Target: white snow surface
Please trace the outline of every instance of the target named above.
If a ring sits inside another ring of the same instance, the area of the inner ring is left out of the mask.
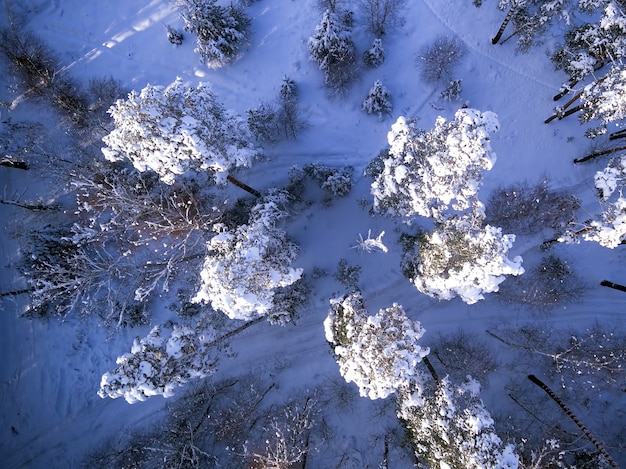
[[[464,99],[474,108],[496,113],[501,128],[491,138],[491,147],[499,159],[484,177],[480,199],[498,185],[550,178],[551,185],[582,198],[589,213],[598,213],[592,178],[602,166],[571,164],[585,146],[584,129],[574,118],[544,125],[564,76],[554,71],[542,48],[525,55],[515,54],[513,44],[491,46],[491,38],[504,16],[488,1],[478,10],[468,1],[418,0],[407,2],[406,24],[384,38],[385,62],[379,69],[365,70],[344,97],[329,99],[318,67],[308,60],[307,41],[321,17],[314,0],[283,1],[259,0],[246,8],[252,19],[251,41],[240,59],[219,70],[211,70],[193,51],[193,39],[188,36],[178,48],[167,41],[164,23],[182,30],[182,23],[169,0],[52,1],[28,0],[17,2],[29,15],[28,27],[45,40],[66,65],[62,71],[86,83],[92,77],[113,76],[137,92],[148,84],[167,86],[178,77],[191,86],[208,81],[220,102],[239,114],[276,94],[284,73],[296,81],[309,127],[297,138],[266,149],[267,159],[237,174],[262,189],[285,183],[290,166],[319,162],[330,165],[354,165],[357,175],[387,143],[386,136],[399,115],[418,119],[427,130],[439,115],[451,120],[459,104],[438,102],[439,88],[419,81],[414,54],[439,34],[456,35],[468,48],[457,74],[463,78]],[[167,402],[159,396],[131,406],[122,399],[101,399],[97,393],[102,374],[115,368],[115,359],[128,351],[135,337],[145,337],[153,327],[173,317],[165,305],[155,307],[153,324],[132,330],[108,331],[93,320],[42,321],[19,318],[15,313],[25,298],[2,297],[0,332],[2,407],[0,414],[0,461],[3,468],[81,468],[83,456],[107,438],[120,438],[132,429],[150,426],[162,413]],[[435,344],[437,334],[462,329],[480,334],[502,320],[524,321],[524,311],[510,308],[490,296],[472,306],[457,299],[440,302],[418,292],[403,275],[400,266],[401,247],[391,239],[398,225],[389,218],[373,217],[357,203],[360,198],[370,198],[368,177],[357,177],[351,196],[333,202],[327,209],[317,205],[294,219],[289,234],[302,246],[296,265],[309,272],[315,267],[332,272],[341,257],[363,267],[359,287],[371,311],[399,302],[428,330],[423,339],[424,346]],[[341,287],[329,277],[321,279],[295,327],[258,324],[230,342],[237,358],[225,362],[230,373],[269,368],[280,361],[280,371],[273,376],[284,394],[295,388],[313,387],[340,375],[324,336],[323,323],[331,296]],[[625,294],[598,286],[603,278],[625,283],[624,250],[604,248],[593,241],[577,244],[556,246],[591,286],[580,300],[552,311],[553,325],[586,325],[595,321],[619,323]],[[10,235],[13,220],[25,214],[16,206],[0,205],[4,228],[1,246],[3,292],[21,288],[13,267],[19,245]],[[0,166],[0,183],[6,194],[25,193],[24,198],[46,197],[48,180]],[[361,103],[372,83],[379,78],[395,97],[393,115],[380,121],[362,112]],[[372,421],[371,407],[344,419],[346,445],[368,457],[367,429]],[[2,120],[46,118],[40,106],[19,98],[10,85],[0,89],[0,100],[19,103],[13,110],[0,108]],[[355,234],[368,231],[387,233],[388,253],[363,254],[353,249]],[[481,397],[493,416],[510,404],[502,380],[496,379]],[[518,237],[510,255],[523,255],[525,265],[538,257],[542,235]],[[352,34],[359,52],[370,47],[372,40],[361,26]],[[587,413],[585,422],[601,439],[604,429]],[[616,455],[626,465],[626,454]]]

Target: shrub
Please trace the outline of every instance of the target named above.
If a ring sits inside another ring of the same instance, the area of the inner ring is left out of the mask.
[[[487,223],[502,227],[504,231],[522,234],[536,233],[546,227],[557,231],[561,231],[576,219],[575,211],[580,207],[580,202],[576,197],[561,191],[550,190],[547,178],[534,185],[530,185],[526,183],[520,183],[494,190],[487,202],[485,211]]]
[[[422,77],[426,82],[435,83],[449,80],[454,70],[462,60],[465,51],[464,45],[458,39],[444,36],[438,36],[431,44],[427,46],[418,54],[417,63],[421,70]]]

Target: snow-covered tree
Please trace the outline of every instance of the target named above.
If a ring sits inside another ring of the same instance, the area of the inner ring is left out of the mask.
[[[185,23],[185,29],[197,36],[197,46],[195,50],[211,68],[218,68],[227,64],[236,58],[241,48],[246,42],[251,21],[242,8],[231,4],[224,6],[217,5],[217,0],[177,0],[181,15]]]
[[[123,397],[129,404],[144,400],[157,394],[167,398],[174,395],[176,388],[195,378],[203,378],[215,372],[217,360],[215,352],[216,332],[202,322],[198,323],[202,325],[201,329],[175,325],[167,336],[160,326],[155,326],[145,338],[136,338],[130,351],[117,358],[116,362],[119,366],[112,372],[103,374],[98,395],[103,398],[108,397],[113,398]]]
[[[483,112],[473,109],[458,110],[453,121],[438,118],[433,129],[429,131],[418,129],[414,121],[400,116],[388,134],[389,154],[383,158],[384,168],[372,184],[371,191],[374,196],[374,209],[381,213],[403,217],[409,222],[417,215],[439,218],[449,207],[461,211],[480,204],[476,196],[482,181],[482,171],[491,169],[496,159],[495,153],[491,150],[490,137],[499,127],[497,116],[491,112]]]
[[[586,136],[593,137],[606,133],[608,125],[612,123],[622,124],[623,125],[626,119],[626,66],[623,65],[619,66],[612,66],[610,71],[601,79],[585,87],[580,97],[581,103],[579,107],[581,111],[579,118],[582,123],[589,122],[596,119],[600,124],[598,127],[587,130]],[[625,29],[624,33],[626,34],[626,16],[624,19]]]
[[[327,10],[323,15],[321,22],[317,25],[314,35],[309,38],[308,44],[310,59],[318,65],[325,77],[325,85],[332,90],[338,92],[344,91],[347,85],[354,79],[356,72],[356,49],[351,37],[350,29],[341,22],[334,14]]]
[[[235,229],[229,229],[223,225],[216,226],[217,233],[207,245],[209,252],[201,272],[202,284],[193,301],[208,303],[216,310],[223,312],[231,318],[247,320],[262,316],[271,316],[275,311],[275,294],[277,289],[287,287],[299,280],[302,274],[302,268],[295,269],[290,266],[298,254],[298,246],[287,238],[285,231],[276,225],[287,217],[287,213],[281,206],[287,201],[284,193],[272,193],[264,198],[252,208],[249,222]]]
[[[382,41],[380,38],[376,38],[373,42],[371,48],[365,51],[363,55],[363,61],[366,66],[372,68],[376,68],[380,66],[384,62],[385,58],[385,52],[382,46]]]
[[[366,396],[372,399],[384,398],[413,381],[417,382],[421,381],[421,375],[416,366],[429,352],[429,348],[420,346],[417,342],[425,332],[420,323],[407,318],[402,306],[395,304],[391,308],[381,309],[375,316],[370,316],[365,308],[361,293],[357,291],[332,300],[328,317],[324,320],[324,326],[326,338],[333,348],[342,375],[347,382],[355,382],[359,388],[361,396]]]
[[[574,84],[600,69],[612,61],[617,61],[626,56],[626,12],[613,1],[603,0],[597,3],[604,4],[603,13],[598,21],[594,23],[585,23],[574,27],[565,34],[563,44],[552,54],[551,58],[557,69],[561,69],[569,75],[569,82],[563,85],[563,94],[571,89]]]
[[[574,226],[558,240],[569,244],[577,242],[581,239],[597,242],[604,247],[615,248],[626,241],[626,199],[623,195],[626,178],[626,155],[619,158],[613,159],[605,169],[595,174],[595,185],[599,195],[601,205],[603,210],[593,219],[586,222],[580,226]]]
[[[412,392],[411,388],[400,393],[398,399],[398,416],[405,424],[416,455],[419,459],[428,463],[429,467],[456,469],[516,469],[519,465],[519,458],[515,453],[515,447],[511,444],[505,445],[495,431],[493,418],[479,397],[480,387],[477,381],[468,376],[468,380],[460,385],[453,384],[446,378],[437,383],[434,389],[427,389],[427,392]]]
[[[517,256],[511,260],[506,256],[515,239],[515,234],[503,235],[500,228],[487,225],[483,226],[483,217],[479,215],[465,214],[446,218],[435,221],[435,226],[432,232],[426,232],[416,238],[415,249],[408,251],[404,261],[404,273],[421,292],[438,299],[449,300],[458,295],[468,304],[472,304],[484,298],[483,294],[497,291],[500,283],[504,281],[506,275],[519,275],[523,273],[522,258]]]
[[[391,99],[391,94],[388,89],[384,87],[382,83],[377,79],[369,92],[367,97],[362,104],[362,109],[369,114],[377,114],[380,120],[383,116],[383,115],[391,112],[392,108]]]
[[[192,171],[210,171],[217,182],[224,182],[227,173],[232,167],[249,166],[259,153],[252,143],[253,139],[245,120],[231,111],[227,111],[217,100],[208,83],[201,83],[195,88],[184,85],[179,77],[167,87],[147,85],[140,93],[132,91],[126,100],[118,100],[109,110],[115,124],[115,129],[102,139],[106,146],[102,150],[106,158],[111,161],[129,159],[138,171],[154,170],[165,183],[172,184],[177,176]]]

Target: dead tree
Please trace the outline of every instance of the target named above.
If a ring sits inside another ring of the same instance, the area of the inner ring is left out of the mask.
[[[602,445],[580,421],[576,416],[547,385],[540,380],[536,376],[532,375],[528,375],[528,379],[545,391],[552,400],[554,400],[578,427],[589,440],[598,450],[610,465],[615,469],[619,469],[616,463],[606,451]]]

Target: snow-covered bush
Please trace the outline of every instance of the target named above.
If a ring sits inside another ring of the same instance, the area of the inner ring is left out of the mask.
[[[106,146],[101,150],[109,161],[129,159],[138,171],[154,170],[165,183],[172,184],[177,176],[192,171],[211,171],[214,178],[219,182],[224,182],[227,173],[232,167],[249,166],[259,153],[252,143],[253,138],[244,120],[233,112],[225,110],[217,100],[208,83],[201,83],[195,88],[184,85],[179,77],[167,87],[147,85],[140,93],[132,91],[126,100],[119,100],[108,110],[115,122],[115,129],[102,139]]]
[[[474,109],[461,109],[456,112],[453,122],[438,118],[433,129],[429,131],[418,129],[414,121],[400,116],[388,134],[388,140],[390,147],[388,157],[384,158],[384,169],[372,183],[371,190],[374,197],[374,209],[380,213],[403,217],[409,222],[417,215],[439,218],[450,206],[455,210],[461,211],[481,205],[476,196],[482,181],[482,170],[491,170],[497,155],[491,150],[490,134],[498,130],[499,124],[496,115],[491,112],[481,112]]]
[[[251,21],[243,9],[232,4],[225,6],[217,5],[217,0],[176,0],[185,24],[185,29],[198,37],[195,52],[199,54],[208,66],[212,68],[218,68],[227,64],[236,58],[242,46],[246,43]]]
[[[482,217],[468,214],[437,220],[433,231],[424,233],[416,239],[416,246],[404,256],[404,273],[421,292],[438,299],[449,300],[458,295],[468,304],[472,304],[484,298],[483,294],[498,291],[499,286],[505,279],[505,275],[521,275],[525,270],[521,267],[522,259],[519,255],[511,260],[507,255],[515,239],[515,234],[503,235],[500,228],[488,225],[482,226]]]
[[[339,93],[343,92],[356,75],[356,53],[355,46],[351,38],[350,29],[339,20],[334,13],[327,10],[323,15],[321,22],[317,25],[314,35],[309,38],[308,44],[310,59],[317,64],[324,75],[324,84],[332,91]]]
[[[168,40],[171,44],[177,45],[181,45],[183,42],[183,34],[169,25],[166,25],[166,32]]]
[[[384,114],[392,113],[392,105],[390,101],[391,97],[391,94],[388,89],[384,87],[380,81],[376,80],[369,92],[367,97],[362,104],[362,109],[369,114],[377,114],[380,120],[382,120]]]
[[[341,374],[347,382],[355,382],[362,396],[372,399],[384,398],[413,382],[420,382],[422,378],[417,365],[429,352],[428,348],[419,346],[417,342],[425,332],[420,323],[407,318],[402,306],[395,304],[391,308],[381,309],[375,316],[370,316],[365,308],[362,295],[358,291],[332,300],[328,317],[324,321],[325,338],[332,346],[339,365]]]
[[[376,68],[380,66],[384,62],[385,58],[385,52],[382,46],[382,41],[380,38],[376,38],[373,42],[371,48],[365,51],[363,55],[363,61],[366,66],[372,68]]]
[[[312,163],[303,168],[304,173],[319,184],[321,188],[338,197],[344,197],[348,195],[352,189],[353,179],[353,166],[347,166],[339,168],[334,168],[318,163]]]
[[[209,252],[201,272],[202,284],[192,302],[210,303],[214,309],[223,312],[232,319],[250,320],[260,316],[271,315],[275,308],[274,299],[276,289],[286,287],[298,281],[302,274],[302,269],[293,269],[291,264],[298,254],[298,246],[287,238],[285,231],[277,226],[280,221],[286,218],[287,214],[281,207],[286,201],[285,194],[275,192],[265,197],[252,208],[249,223],[230,230],[224,225],[216,226],[217,233],[206,246]]]
[[[430,467],[457,469],[517,469],[519,465],[519,458],[515,453],[515,447],[511,444],[505,445],[495,431],[493,418],[479,397],[480,385],[468,376],[467,381],[460,385],[453,384],[447,378],[440,381],[433,390],[428,388],[428,392],[412,393],[410,389],[399,393],[398,404],[398,416],[407,428],[416,456]]]
[[[430,44],[420,51],[417,57],[417,64],[421,71],[421,76],[426,82],[433,83],[444,82],[450,80],[455,69],[460,63],[465,53],[465,49],[463,43],[458,39],[445,36],[439,36]]]
[[[440,97],[443,100],[448,102],[457,101],[461,99],[462,87],[462,82],[461,78],[456,80],[453,80],[449,82],[448,86],[441,92]]]
[[[215,332],[205,326],[200,330],[184,326],[174,325],[168,336],[164,334],[160,326],[154,327],[147,336],[141,339],[136,338],[130,352],[118,357],[116,362],[119,366],[112,372],[105,373],[102,378],[98,395],[103,398],[107,397],[114,398],[123,397],[129,404],[144,400],[157,394],[167,398],[174,395],[176,388],[195,378],[203,378],[215,372],[217,359],[214,350]]]

